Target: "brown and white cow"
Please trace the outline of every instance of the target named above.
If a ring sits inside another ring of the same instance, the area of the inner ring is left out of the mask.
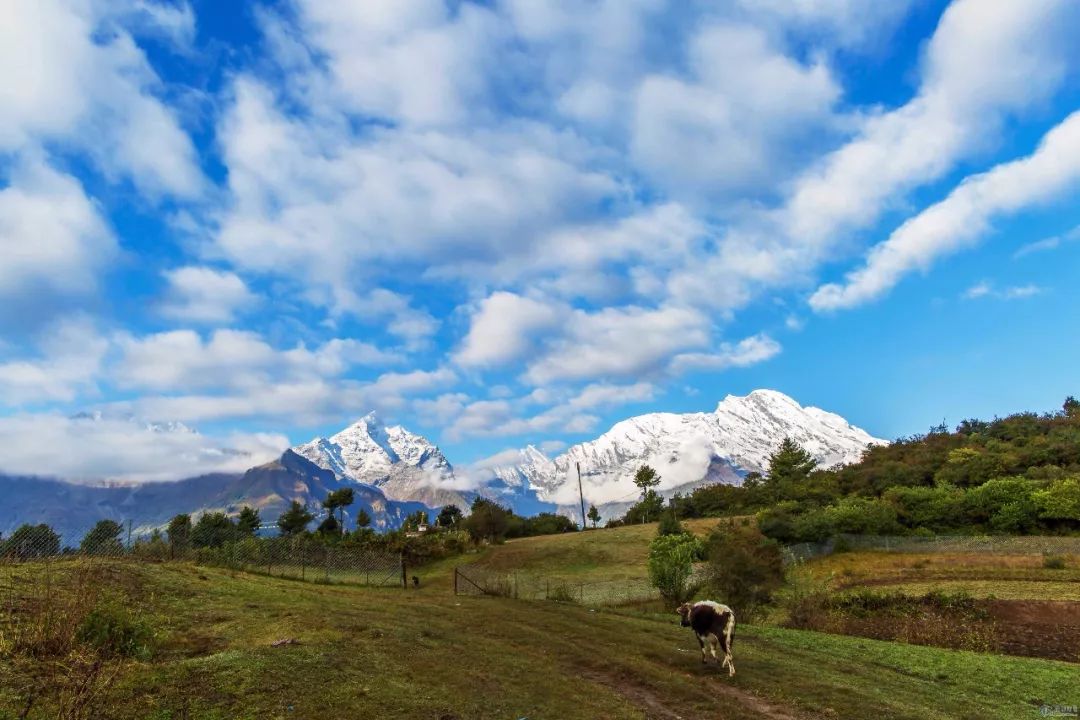
[[[735,626],[735,617],[730,607],[708,600],[694,603],[685,603],[676,610],[681,619],[682,626],[692,628],[699,642],[702,654],[702,662],[707,663],[706,644],[713,658],[719,660],[716,648],[717,644],[724,653],[721,668],[728,667],[730,676],[736,674],[731,652]]]

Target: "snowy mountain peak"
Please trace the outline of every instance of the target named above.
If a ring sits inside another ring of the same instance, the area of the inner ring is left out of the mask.
[[[332,471],[339,479],[372,485],[381,489],[389,499],[423,502],[433,507],[453,503],[463,507],[467,505],[466,498],[457,491],[453,468],[436,445],[399,425],[386,427],[375,413],[370,413],[329,438],[318,438],[292,449],[298,454],[320,467]]]

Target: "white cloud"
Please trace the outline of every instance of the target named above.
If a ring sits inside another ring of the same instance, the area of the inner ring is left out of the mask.
[[[1080,241],[1080,225],[1061,235],[1057,235],[1023,245],[1014,253],[1013,258],[1018,259],[1033,254],[1056,250],[1064,244],[1073,242]]]
[[[964,299],[977,299],[988,296],[993,292],[993,288],[988,282],[982,281],[970,287],[963,294]]]
[[[840,92],[827,67],[819,60],[805,67],[776,49],[762,30],[747,25],[717,25],[705,28],[694,37],[689,48],[689,62],[695,77],[690,81],[666,75],[653,75],[643,79],[638,90],[630,147],[637,165],[662,187],[686,198],[714,198],[774,187],[786,171],[798,147],[830,126],[832,107]]]
[[[233,433],[217,439],[192,432],[155,432],[145,425],[128,420],[72,418],[49,414],[0,417],[0,445],[6,449],[0,463],[0,472],[11,474],[54,476],[74,481],[114,480],[136,482],[168,481],[214,472],[240,472],[267,461],[280,454],[290,443],[283,435]]]
[[[1032,284],[1006,287],[1000,290],[995,289],[991,283],[983,281],[967,289],[963,294],[964,299],[972,300],[990,297],[1006,300],[1016,300],[1029,298],[1044,293],[1046,288]]]
[[[534,346],[537,336],[551,330],[561,319],[565,312],[549,304],[507,292],[497,292],[482,300],[472,317],[469,330],[455,356],[455,361],[464,366],[475,367],[489,367],[503,364],[520,358]]]
[[[602,377],[640,376],[661,372],[672,355],[684,349],[706,346],[709,341],[710,323],[707,317],[694,310],[682,308],[664,308],[652,309],[629,307],[625,308],[607,308],[594,313],[574,309],[566,321],[565,334],[552,340],[541,355],[529,364],[525,375],[529,381],[539,384],[562,380],[578,380]]]
[[[999,130],[1004,119],[1049,98],[1065,79],[1067,51],[1071,42],[1068,28],[1076,27],[1078,6],[1068,0],[1019,3],[1006,0],[956,0],[946,10],[926,49],[919,92],[911,101],[894,110],[869,117],[854,139],[831,154],[796,182],[794,193],[779,217],[785,234],[798,244],[812,248],[835,247],[846,231],[870,225],[896,197],[917,186],[942,177],[959,160],[986,146]]]
[[[92,323],[83,317],[58,322],[44,332],[39,341],[40,356],[30,359],[23,359],[0,362],[0,405],[16,406],[55,401],[67,402],[75,400],[80,394],[96,391],[96,381],[108,348],[108,341],[99,335]]]
[[[179,320],[215,324],[227,324],[233,321],[237,314],[254,306],[259,299],[246,285],[240,277],[233,273],[200,266],[187,266],[167,271],[165,277],[169,286],[166,299],[161,309],[162,315]]]
[[[1037,204],[1049,202],[1080,184],[1080,111],[1071,115],[1047,133],[1034,153],[1027,157],[998,165],[988,172],[967,178],[944,199],[909,219],[886,240],[871,250],[863,267],[848,274],[844,283],[823,285],[811,297],[810,304],[817,311],[837,310],[863,304],[883,295],[911,271],[927,268],[938,258],[976,241],[990,230],[991,220],[998,215],[1016,212]]]
[[[109,9],[98,3],[38,0],[5,4],[4,22],[0,24],[0,74],[6,79],[0,86],[0,151],[19,151],[43,141],[60,140],[83,150],[110,179],[129,179],[145,194],[154,198],[167,193],[190,199],[202,192],[203,180],[193,144],[179,124],[174,113],[152,94],[161,82],[130,35],[115,19]]]
[[[88,198],[79,182],[75,178],[58,172],[40,159],[23,157],[13,168],[7,187],[0,189],[0,275],[0,300],[5,304],[7,317],[0,324],[12,323],[25,314],[38,314],[63,298],[84,297],[97,290],[101,273],[118,254],[116,240],[94,202]]]
[[[735,344],[723,343],[716,352],[702,353],[688,353],[675,356],[672,362],[672,370],[678,373],[701,369],[719,372],[734,367],[747,367],[770,359],[780,353],[782,348],[779,343],[767,335],[759,334],[744,339]]]
[[[202,388],[239,389],[254,393],[273,385],[286,382],[310,382],[342,375],[356,365],[383,365],[400,361],[400,356],[383,351],[369,344],[351,339],[332,339],[312,350],[301,344],[286,350],[275,349],[254,331],[215,330],[207,339],[190,330],[171,331],[140,337],[121,335],[116,339],[121,356],[114,370],[115,381],[120,387],[165,391],[188,391]]]

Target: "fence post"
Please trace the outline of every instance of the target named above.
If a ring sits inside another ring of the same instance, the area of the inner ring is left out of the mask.
[[[457,567],[454,568],[453,585],[453,592],[455,596],[458,594],[458,571]]]
[[[403,552],[399,552],[399,563],[401,571],[401,578],[402,588],[407,590],[408,586],[407,581],[407,574],[406,565]]]

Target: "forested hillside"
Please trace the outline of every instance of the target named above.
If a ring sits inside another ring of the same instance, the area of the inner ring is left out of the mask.
[[[757,512],[762,531],[783,542],[816,541],[841,533],[905,534],[910,533],[980,533],[1055,534],[1080,532],[1080,403],[1070,396],[1060,412],[1043,415],[1023,413],[991,421],[964,420],[952,431],[944,425],[932,428],[928,433],[900,439],[890,445],[869,447],[860,462],[840,467],[814,470],[812,458],[795,443],[786,440],[772,457],[766,475],[751,474],[741,487],[715,485],[698,489],[687,497],[676,498],[671,504],[682,518]]]

